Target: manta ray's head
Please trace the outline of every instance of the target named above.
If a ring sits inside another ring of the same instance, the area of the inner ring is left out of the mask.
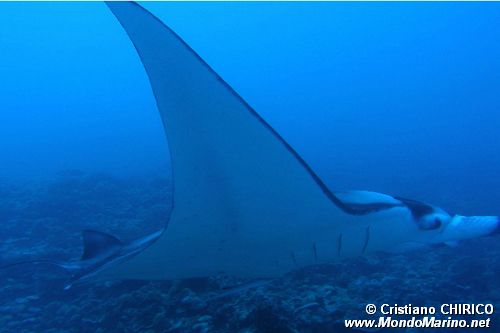
[[[461,240],[500,233],[500,218],[497,216],[470,216],[454,215],[450,214],[438,207],[413,200],[401,198],[396,198],[401,201],[411,212],[414,221],[417,225],[424,243],[449,243]]]
[[[455,215],[445,224],[443,231],[443,237],[447,237],[449,241],[454,241],[500,233],[500,220],[498,216],[469,216]]]
[[[421,217],[417,220],[420,228],[423,230],[435,231],[435,237],[433,242],[453,242],[466,239],[490,235],[500,233],[500,218],[497,216],[473,216],[451,215],[436,207],[433,211]]]

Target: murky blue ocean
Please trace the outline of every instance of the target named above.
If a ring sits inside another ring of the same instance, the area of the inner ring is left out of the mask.
[[[60,267],[38,263],[10,265],[22,261],[48,260],[65,262],[82,256],[81,230],[100,230],[128,242],[161,229],[167,223],[172,209],[173,184],[168,143],[146,72],[127,34],[104,3],[0,3],[0,268],[0,307],[0,332],[357,332],[367,329],[346,328],[345,319],[379,319],[366,314],[366,304],[435,307],[440,312],[442,304],[492,304],[492,314],[452,315],[455,320],[489,319],[489,328],[427,328],[428,332],[500,332],[500,246],[495,235],[401,251],[371,253],[296,269],[271,280],[257,281],[222,274],[177,280],[155,280],[94,281],[63,289],[72,275]],[[154,3],[141,4],[178,34],[284,138],[333,191],[368,190],[432,204],[453,215],[500,215],[500,146],[500,5],[496,3],[221,3]],[[420,327],[370,329],[379,332],[418,332]],[[398,319],[409,319],[412,315],[391,315]],[[372,240],[367,232],[363,251]],[[447,314],[436,314],[437,319],[447,319]]]

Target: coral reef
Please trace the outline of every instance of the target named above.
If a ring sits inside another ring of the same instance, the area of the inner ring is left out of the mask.
[[[129,281],[96,283],[63,290],[65,273],[50,267],[36,266],[11,268],[0,272],[0,332],[179,332],[239,332],[243,333],[258,332],[288,333],[355,332],[344,327],[344,319],[366,319],[365,308],[367,303],[409,304],[438,307],[443,303],[492,303],[499,306],[500,289],[498,285],[500,249],[494,237],[466,242],[453,249],[445,246],[401,254],[380,254],[301,269],[274,280],[257,283],[221,276],[180,281]],[[119,179],[104,175],[88,175],[70,172],[50,183],[15,185],[1,184],[0,189],[3,199],[0,208],[0,261],[6,263],[22,258],[50,257],[56,259],[66,259],[79,256],[79,230],[93,228],[118,234],[122,239],[131,239],[158,229],[166,219],[170,194],[168,181],[159,177]],[[410,328],[389,331],[413,332]],[[492,318],[493,325],[499,318],[495,313]]]

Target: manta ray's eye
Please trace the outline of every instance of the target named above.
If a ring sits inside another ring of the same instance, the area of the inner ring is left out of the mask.
[[[442,217],[436,216],[431,214],[420,219],[418,222],[420,229],[425,230],[434,230],[439,229],[442,225],[443,221]]]

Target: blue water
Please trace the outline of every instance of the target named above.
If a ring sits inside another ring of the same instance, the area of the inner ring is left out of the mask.
[[[435,204],[453,213],[476,215],[499,215],[500,155],[497,135],[500,122],[500,4],[492,3],[145,3],[146,7],[177,32],[302,155],[333,190],[363,189],[407,197]],[[127,36],[103,3],[0,3],[0,149],[0,260],[7,262],[24,257],[66,259],[79,256],[81,229],[100,229],[130,240],[160,228],[168,217],[170,189],[168,147],[145,72]],[[0,332],[265,332],[340,332],[339,320],[362,317],[365,303],[395,302],[428,305],[449,302],[480,302],[500,305],[500,289],[497,285],[500,248],[495,237],[464,242],[458,246],[396,255],[380,254],[293,272],[277,282],[211,301],[211,295],[228,283],[222,277],[180,282],[122,282],[94,284],[63,292],[64,274],[45,267],[21,268],[0,272]]]

